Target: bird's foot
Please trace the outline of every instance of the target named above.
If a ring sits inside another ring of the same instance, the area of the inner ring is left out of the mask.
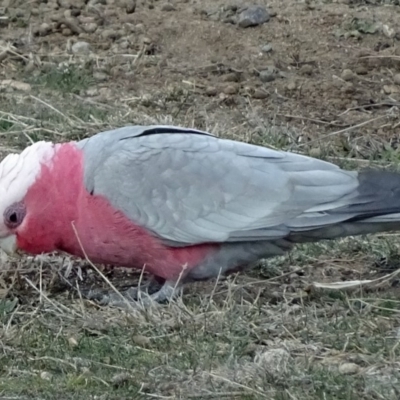
[[[161,303],[169,301],[176,298],[181,295],[182,291],[181,285],[176,285],[176,283],[167,281],[162,285],[154,280],[150,280],[139,287],[133,287],[121,292],[110,291],[106,292],[98,290],[92,290],[85,294],[84,297],[90,300],[95,300],[100,304],[124,309],[141,306],[147,307],[155,303]]]

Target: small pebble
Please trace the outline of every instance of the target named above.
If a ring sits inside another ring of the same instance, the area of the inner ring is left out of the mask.
[[[384,84],[383,89],[386,95],[387,94],[391,94],[396,93],[400,90],[396,87],[398,86],[392,85],[385,85]]]
[[[231,84],[223,88],[223,93],[228,95],[232,95],[236,94],[239,90],[239,89],[238,85]]]
[[[63,13],[59,12],[57,13],[55,13],[50,16],[51,21],[56,22],[60,21],[59,20],[63,18]]]
[[[314,68],[309,64],[305,64],[300,68],[299,73],[302,75],[312,75]]]
[[[51,32],[52,28],[50,24],[46,23],[43,23],[39,26],[38,33],[41,36],[45,36],[49,34]]]
[[[252,97],[256,99],[264,99],[268,97],[270,95],[267,92],[260,89],[255,89],[253,94]]]
[[[274,67],[272,66],[270,66],[265,69],[261,71],[260,72],[259,76],[261,81],[265,83],[270,82],[275,80],[276,76],[276,71]]]
[[[262,45],[261,51],[264,53],[268,53],[272,52],[273,49],[271,44],[267,44],[263,46]]]
[[[131,14],[135,12],[136,8],[136,0],[126,0],[125,9],[127,14]]]
[[[106,73],[102,72],[94,72],[93,75],[93,77],[96,81],[103,82],[108,80],[108,75]]]
[[[96,88],[90,88],[86,91],[86,95],[89,97],[93,97],[98,95],[99,94],[99,90]]]
[[[385,36],[389,38],[393,38],[395,36],[396,32],[395,30],[387,25],[383,25],[382,27],[382,31]]]
[[[114,375],[111,379],[111,381],[114,386],[121,386],[128,382],[128,381],[132,379],[132,376],[129,374],[125,372],[124,372]]]
[[[243,349],[243,355],[248,355],[254,357],[254,356],[256,352],[258,347],[255,343],[251,342]]]
[[[71,2],[68,0],[58,0],[59,6],[65,9],[67,9],[71,8]]]
[[[359,372],[360,368],[357,364],[353,363],[344,363],[339,366],[339,373],[343,374],[344,375],[348,375],[355,374]]]
[[[52,378],[52,374],[46,371],[44,371],[40,373],[40,378],[44,380],[50,381]]]
[[[71,30],[69,28],[65,28],[61,30],[63,31],[61,32],[63,36],[71,36],[73,34]]]
[[[356,66],[355,73],[358,75],[367,75],[368,73],[368,69],[364,66],[361,65],[357,67]]]
[[[98,26],[98,24],[94,22],[90,22],[92,23],[86,23],[88,24],[84,25],[84,30],[88,33],[93,33],[97,30]]]
[[[238,82],[240,79],[240,77],[238,73],[234,72],[226,74],[222,77],[222,81],[227,82]]]
[[[268,373],[268,375],[272,376],[276,378],[284,375],[291,363],[291,358],[290,353],[286,350],[282,348],[277,348],[275,349],[271,349],[261,353],[257,354],[254,358],[254,363]]]
[[[115,16],[117,13],[115,9],[113,8],[109,9],[104,10],[103,15],[107,18]]]
[[[117,31],[113,29],[106,29],[101,32],[101,36],[105,39],[108,39],[115,40],[119,38],[119,35]]]
[[[152,41],[151,39],[147,37],[143,37],[142,39],[142,43],[145,45],[151,45]]]
[[[346,82],[340,89],[342,93],[348,94],[350,95],[355,93],[355,88],[352,82]]]
[[[238,21],[238,25],[243,28],[257,26],[269,21],[270,16],[266,8],[262,6],[257,5],[253,5],[248,7],[239,14]]]
[[[345,69],[342,71],[341,78],[346,81],[350,81],[354,79],[354,74],[352,70],[348,69]]]
[[[91,47],[89,43],[84,41],[78,41],[72,45],[71,49],[74,54],[86,54],[90,53]]]
[[[68,339],[68,343],[70,347],[76,347],[78,346],[78,342],[76,338],[72,337],[69,337]]]
[[[315,158],[316,158],[320,157],[322,152],[320,147],[314,147],[309,150],[309,155]]]
[[[170,11],[175,11],[176,9],[173,5],[169,3],[166,3],[161,6],[161,11],[172,12]]]
[[[141,347],[147,347],[151,342],[150,338],[147,337],[142,335],[134,335],[132,338],[133,342],[137,345]]]
[[[216,87],[210,86],[211,87],[207,87],[205,90],[206,95],[211,96],[216,96],[218,92]]]

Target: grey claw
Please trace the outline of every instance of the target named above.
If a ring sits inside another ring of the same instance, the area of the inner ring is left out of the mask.
[[[120,308],[139,307],[137,306],[147,307],[155,303],[160,303],[167,302],[176,298],[182,294],[182,289],[181,284],[177,286],[175,282],[170,282],[166,281],[158,291],[153,292],[151,286],[153,282],[147,283],[140,288],[132,287],[120,293],[117,293],[113,291],[104,292],[104,290],[96,289],[90,290],[82,294],[87,300],[94,300],[105,307],[106,305]]]

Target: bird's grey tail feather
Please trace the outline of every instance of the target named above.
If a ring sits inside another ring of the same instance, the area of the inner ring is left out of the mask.
[[[359,180],[358,195],[350,205],[343,207],[332,212],[349,212],[357,215],[351,220],[364,220],[369,218],[392,214],[396,214],[400,213],[400,174],[394,172],[374,170],[366,170],[359,173]]]
[[[365,170],[359,173],[359,186],[357,190],[357,194],[348,205],[329,211],[329,215],[347,215],[348,218],[339,223],[300,232],[293,232],[290,236],[290,240],[294,242],[302,242],[319,240],[324,239],[333,239],[341,237],[388,231],[400,230],[400,173],[376,170]]]

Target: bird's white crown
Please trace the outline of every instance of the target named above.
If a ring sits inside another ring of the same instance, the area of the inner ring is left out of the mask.
[[[41,166],[49,162],[53,156],[55,151],[55,145],[50,142],[39,141],[24,149],[20,154],[8,154],[0,163],[0,238],[4,233],[5,227],[2,222],[4,213],[7,208],[14,203],[22,201],[31,185],[35,182],[41,170]]]

